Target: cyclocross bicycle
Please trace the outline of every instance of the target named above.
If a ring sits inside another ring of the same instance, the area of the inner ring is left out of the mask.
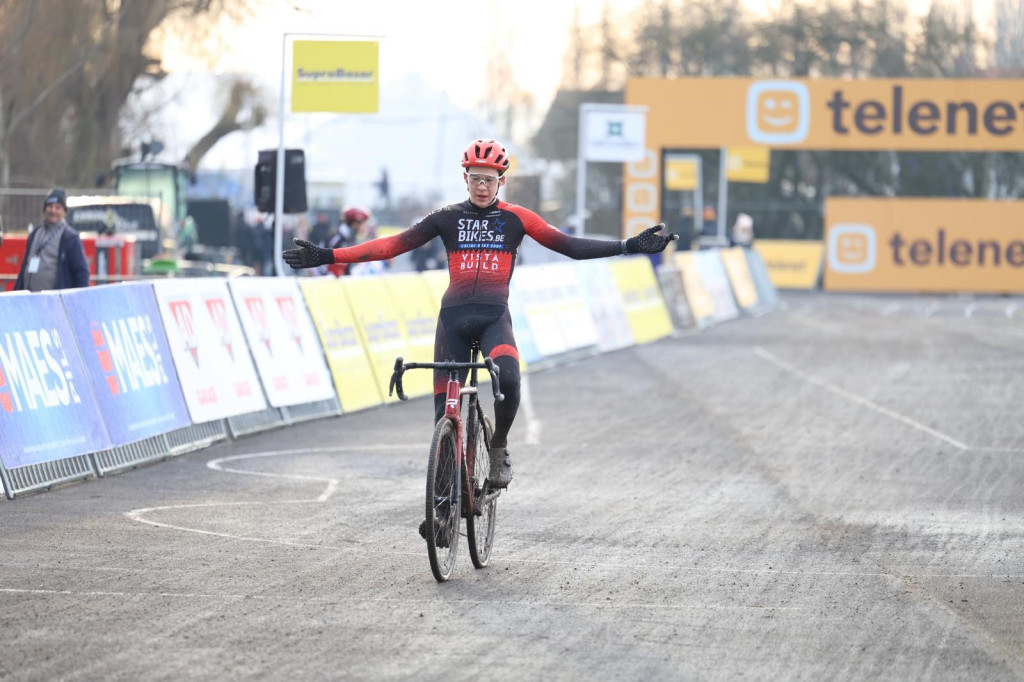
[[[402,384],[403,373],[410,369],[440,369],[448,373],[444,416],[435,424],[427,468],[424,530],[432,573],[438,582],[447,581],[453,573],[462,517],[466,518],[468,547],[473,564],[478,569],[486,566],[492,549],[495,529],[497,500],[502,490],[492,489],[487,481],[490,471],[490,444],[493,428],[480,403],[477,388],[477,369],[486,369],[490,375],[493,395],[496,401],[503,400],[498,381],[499,369],[489,356],[477,363],[480,347],[474,343],[470,362],[404,363],[401,357],[396,359],[388,395],[396,391],[400,400],[407,400]],[[468,396],[466,421],[461,418],[462,396]],[[459,373],[468,369],[468,386],[461,386]]]

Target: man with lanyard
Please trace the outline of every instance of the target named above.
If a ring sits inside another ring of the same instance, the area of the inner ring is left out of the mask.
[[[659,234],[664,225],[658,224],[629,239],[617,241],[572,237],[550,225],[531,210],[499,200],[496,194],[506,180],[504,173],[509,167],[509,154],[498,141],[480,139],[469,144],[462,157],[463,177],[469,193],[469,200],[440,208],[397,235],[375,239],[349,248],[325,249],[303,240],[294,240],[300,248],[284,251],[283,258],[293,268],[307,268],[340,262],[351,263],[388,259],[416,248],[439,236],[447,250],[450,284],[442,299],[435,339],[434,362],[469,359],[471,343],[479,340],[483,354],[491,357],[500,368],[500,389],[506,399],[495,404],[495,428],[491,444],[491,486],[506,488],[512,478],[512,466],[507,447],[508,434],[518,409],[520,398],[519,359],[508,306],[509,284],[519,247],[526,234],[553,251],[577,260],[641,253],[659,253],[677,236],[673,233]],[[444,415],[447,374],[435,370],[434,383],[435,422]]]
[[[32,231],[27,241],[25,255],[14,289],[38,292],[47,290],[85,287],[89,286],[89,269],[82,243],[77,233],[65,220],[67,212],[66,193],[62,188],[54,188],[44,201],[44,219],[43,226]]]

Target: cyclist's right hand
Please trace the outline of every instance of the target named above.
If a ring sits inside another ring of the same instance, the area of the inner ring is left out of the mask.
[[[317,246],[311,242],[297,238],[292,241],[301,248],[285,250],[282,255],[285,262],[294,269],[301,269],[334,264],[333,250]]]

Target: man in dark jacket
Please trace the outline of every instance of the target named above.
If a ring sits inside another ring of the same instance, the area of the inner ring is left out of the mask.
[[[36,291],[84,287],[89,286],[89,268],[79,234],[66,222],[67,208],[65,190],[59,187],[52,190],[44,202],[44,221],[42,226],[32,231],[27,241],[25,255],[14,289]]]

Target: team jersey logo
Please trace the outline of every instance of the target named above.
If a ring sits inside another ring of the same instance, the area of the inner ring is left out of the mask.
[[[481,219],[459,218],[458,223],[458,239],[460,248],[502,248],[505,242],[504,225],[499,225],[497,220]]]

